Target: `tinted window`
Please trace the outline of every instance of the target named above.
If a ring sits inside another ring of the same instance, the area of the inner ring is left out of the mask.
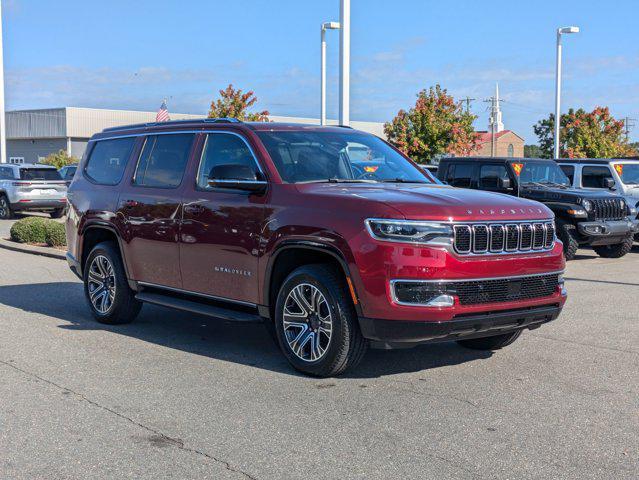
[[[558,185],[569,186],[570,182],[560,167],[554,161],[527,161],[518,162],[511,162],[511,166],[516,173],[519,168],[519,181],[521,185],[535,184],[548,185]]]
[[[605,166],[584,166],[582,170],[582,186],[586,188],[607,188],[604,181],[608,178],[612,178],[609,168]]]
[[[503,180],[510,179],[506,167],[503,165],[482,165],[480,169],[480,188],[495,190],[503,190]]]
[[[620,176],[621,179],[624,184],[630,184],[635,185],[639,184],[639,164],[616,164],[615,167]]]
[[[0,179],[14,179],[13,169],[5,167],[1,167],[3,168],[0,168]]]
[[[574,176],[575,170],[574,166],[570,165],[560,165],[561,169],[568,178],[570,181],[571,185],[573,184],[574,180]]]
[[[175,188],[181,184],[194,136],[193,134],[168,134],[166,135],[153,135],[146,138],[145,144],[139,160],[133,184],[141,186],[167,188]]]
[[[135,142],[135,138],[129,137],[109,140],[97,141],[92,150],[85,169],[85,173],[90,179],[96,183],[106,185],[116,185],[121,181],[129,156]]]
[[[198,170],[197,187],[205,189],[211,188],[208,184],[210,174],[212,169],[217,166],[222,165],[236,164],[248,166],[255,172],[256,178],[261,179],[262,177],[255,160],[247,144],[240,138],[231,134],[208,134]]]
[[[399,181],[423,183],[433,183],[429,176],[404,158],[401,154],[377,137],[344,129],[344,131],[260,131],[258,134],[284,181],[292,183],[320,181],[373,182],[392,182]]]
[[[465,188],[470,188],[471,186],[474,169],[474,165],[467,163],[461,163],[459,164],[454,164],[449,167],[448,177],[448,181],[449,185],[456,187]]]
[[[25,180],[49,180],[53,181],[62,179],[59,173],[56,169],[38,168],[20,168],[20,179]]]

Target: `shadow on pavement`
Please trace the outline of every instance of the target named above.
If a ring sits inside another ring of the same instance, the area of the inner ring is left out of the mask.
[[[272,340],[265,327],[261,325],[226,321],[149,305],[145,305],[137,319],[131,324],[111,326],[97,323],[86,306],[82,285],[76,282],[33,284],[0,286],[0,303],[15,308],[60,319],[69,323],[60,325],[61,329],[78,330],[104,330],[190,353],[296,376],[301,376],[291,368]],[[373,378],[400,373],[421,371],[444,366],[455,365],[479,359],[489,358],[493,353],[463,349],[453,342],[418,346],[414,349],[386,351],[370,349],[360,366],[344,375],[349,378]]]

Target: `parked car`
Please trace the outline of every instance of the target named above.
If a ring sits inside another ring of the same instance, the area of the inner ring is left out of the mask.
[[[473,157],[467,158],[456,157],[443,159],[440,163],[438,177],[453,186],[498,192],[538,201],[544,204],[553,211],[556,217],[557,234],[564,246],[564,256],[569,260],[574,258],[579,246],[592,246],[598,255],[608,258],[622,257],[632,249],[633,235],[637,228],[636,213],[634,206],[628,205],[622,197],[606,191],[596,191],[572,188],[570,181],[559,166],[553,160],[512,158]]]
[[[468,348],[494,350],[510,344],[526,329],[536,328],[558,316],[566,299],[562,274],[565,263],[560,242],[556,241],[551,210],[537,202],[489,193],[456,189],[434,183],[431,177],[381,138],[347,128],[273,123],[247,123],[218,119],[159,123],[108,129],[92,138],[69,191],[70,210],[67,221],[69,267],[83,280],[88,304],[97,321],[112,324],[133,321],[145,302],[237,321],[265,321],[287,359],[298,370],[316,376],[336,375],[358,364],[368,346],[390,348],[451,339]],[[348,151],[355,146],[369,151],[380,167],[374,171],[354,171]]]
[[[0,219],[9,219],[13,217],[14,213],[24,211],[40,211],[50,213],[52,218],[59,218],[64,215],[67,203],[67,188],[65,183],[55,167],[37,164],[2,164],[0,168]]]
[[[71,165],[67,165],[59,169],[59,172],[62,178],[65,182],[67,186],[69,186],[76,172],[77,168],[77,164],[73,164]]]
[[[633,159],[561,159],[556,160],[574,187],[602,191],[610,190],[624,197],[629,205],[639,208],[639,160]],[[639,234],[635,234],[635,241],[639,241]]]

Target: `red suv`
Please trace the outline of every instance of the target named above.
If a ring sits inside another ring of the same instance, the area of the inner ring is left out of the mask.
[[[541,203],[499,194],[454,188],[441,184],[380,138],[348,128],[269,123],[241,123],[228,118],[137,125],[108,129],[92,138],[69,190],[68,260],[72,270],[83,280],[88,304],[98,321],[111,324],[133,321],[144,302],[240,321],[265,321],[287,359],[297,369],[314,376],[338,375],[359,362],[369,345],[388,348],[452,339],[469,348],[494,350],[510,344],[524,331],[557,318],[565,301],[562,244],[556,239],[552,212]]]

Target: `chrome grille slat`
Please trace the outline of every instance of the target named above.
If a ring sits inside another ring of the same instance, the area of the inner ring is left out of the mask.
[[[541,251],[553,248],[555,241],[555,229],[553,221],[547,220],[534,222],[485,223],[477,224],[453,224],[454,240],[454,250],[460,255],[475,255],[509,253],[523,253],[533,251]]]

